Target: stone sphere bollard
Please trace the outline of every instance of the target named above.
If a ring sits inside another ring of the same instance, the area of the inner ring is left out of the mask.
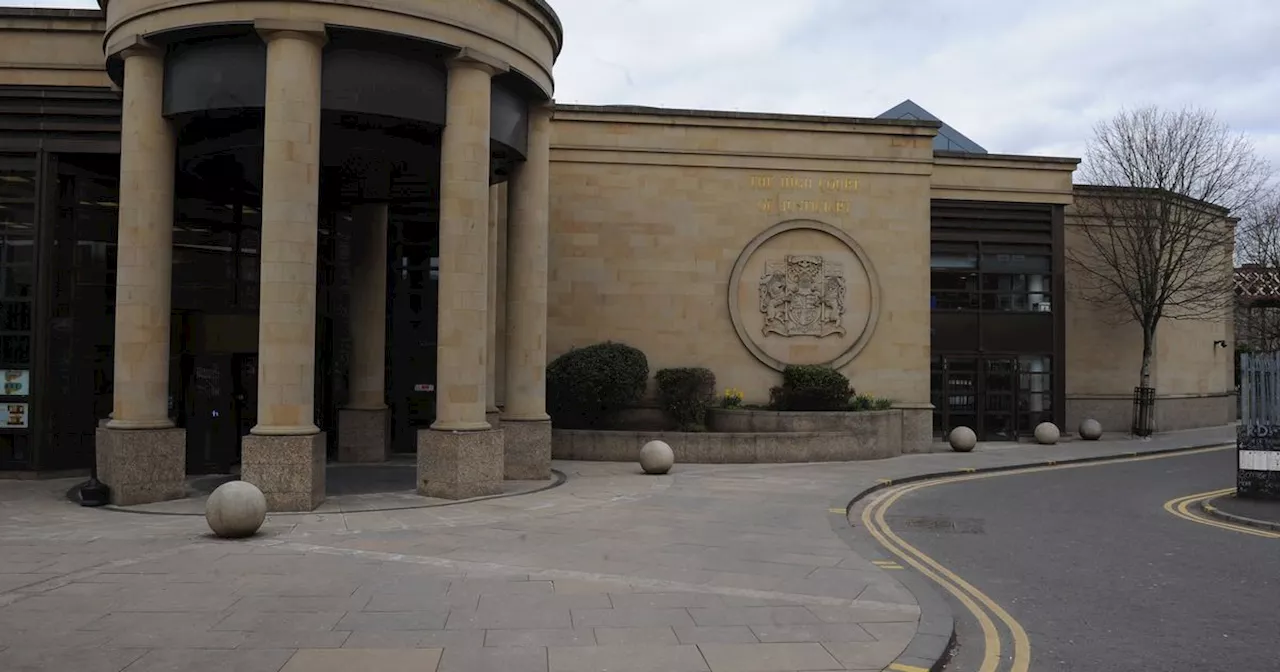
[[[641,448],[639,462],[644,472],[648,474],[666,474],[674,464],[674,452],[668,444],[658,439],[647,443]]]
[[[1094,419],[1090,418],[1082,421],[1079,426],[1078,431],[1081,438],[1087,440],[1097,440],[1101,438],[1103,431],[1101,423]]]
[[[948,436],[948,441],[953,450],[957,452],[970,452],[976,447],[977,439],[975,432],[971,428],[964,426],[960,426],[952,429]]]
[[[244,481],[230,481],[216,488],[207,501],[205,514],[207,523],[216,536],[224,538],[241,538],[251,536],[256,533],[265,520],[267,505],[265,497],[259,488],[252,484]]]
[[[1060,437],[1060,432],[1056,425],[1050,422],[1042,422],[1035,428],[1034,433],[1037,442],[1044,445],[1052,445],[1057,443]]]

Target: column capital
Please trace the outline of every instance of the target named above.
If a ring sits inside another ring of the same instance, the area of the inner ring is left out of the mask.
[[[105,51],[108,56],[118,56],[124,60],[134,56],[141,56],[162,57],[165,51],[163,47],[141,37],[137,35],[131,35],[124,39],[107,45]]]
[[[477,50],[463,47],[458,54],[448,59],[447,63],[450,70],[457,68],[469,68],[481,70],[488,73],[491,77],[511,70],[509,64],[497,58]]]
[[[278,38],[290,38],[307,40],[321,46],[328,42],[326,25],[321,22],[302,21],[282,19],[258,19],[254,21],[254,29],[264,41],[268,43]]]

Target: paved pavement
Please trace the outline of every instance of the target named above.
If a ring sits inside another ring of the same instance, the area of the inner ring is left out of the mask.
[[[1274,634],[1280,627],[1273,596],[1280,593],[1280,576],[1275,575],[1277,540],[1192,522],[1169,514],[1162,505],[1175,498],[1234,486],[1236,451],[1224,450],[1158,459],[1011,475],[933,486],[904,495],[887,513],[887,521],[901,537],[986,593],[1020,622],[1030,638],[1031,669],[1089,671],[1274,669]],[[950,669],[978,669],[981,636],[977,622],[955,603],[960,654]]]
[[[1239,498],[1232,494],[1214,498],[1206,503],[1205,511],[1210,514],[1216,514],[1227,521],[1256,526],[1265,529],[1280,530],[1280,500],[1246,499]]]
[[[939,453],[860,463],[785,465],[678,465],[669,476],[643,476],[634,464],[556,463],[568,482],[548,491],[446,507],[270,516],[259,537],[238,543],[213,539],[199,516],[141,514],[76,507],[62,496],[74,481],[0,482],[0,670],[148,671],[161,670],[377,670],[690,671],[881,670],[898,657],[914,636],[920,610],[915,599],[896,579],[853,551],[832,528],[830,511],[879,481],[932,472],[1200,445],[1232,439],[1232,427],[1136,440],[981,448],[970,454]]]

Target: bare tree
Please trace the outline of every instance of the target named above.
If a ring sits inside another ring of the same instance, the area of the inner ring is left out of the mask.
[[[1254,204],[1270,172],[1267,164],[1256,155],[1249,138],[1234,132],[1209,112],[1191,109],[1168,111],[1149,107],[1126,111],[1097,125],[1081,169],[1082,182],[1094,186],[1081,189],[1076,203],[1081,231],[1088,242],[1068,250],[1069,260],[1076,267],[1083,299],[1106,305],[1125,320],[1140,325],[1143,343],[1139,386],[1150,389],[1150,365],[1156,331],[1162,319],[1202,319],[1221,315],[1231,306],[1234,221],[1229,215]]]
[[[1269,268],[1280,268],[1280,186],[1274,186],[1267,192],[1262,194],[1244,210],[1237,228],[1237,261],[1241,264],[1251,264]]]
[[[1237,229],[1236,261],[1244,267],[1239,271],[1243,292],[1236,297],[1236,339],[1238,344],[1253,350],[1273,351],[1280,347],[1280,186],[1273,186],[1270,192],[1262,195],[1244,211]]]

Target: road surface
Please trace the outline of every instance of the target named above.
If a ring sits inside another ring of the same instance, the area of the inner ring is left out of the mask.
[[[955,585],[966,581],[987,599],[970,598],[995,628],[1000,650],[997,670],[1064,670],[1098,672],[1144,669],[1175,671],[1276,669],[1280,646],[1280,533],[1249,533],[1189,520],[1165,509],[1167,501],[1233,486],[1235,450],[1218,450],[1187,455],[1000,475],[976,475],[957,482],[915,487],[883,510],[883,521],[895,535],[936,562],[945,581]],[[957,617],[959,651],[947,670],[980,670],[991,643],[975,613],[941,587]],[[1018,628],[1026,633],[1021,666],[1015,664]]]

